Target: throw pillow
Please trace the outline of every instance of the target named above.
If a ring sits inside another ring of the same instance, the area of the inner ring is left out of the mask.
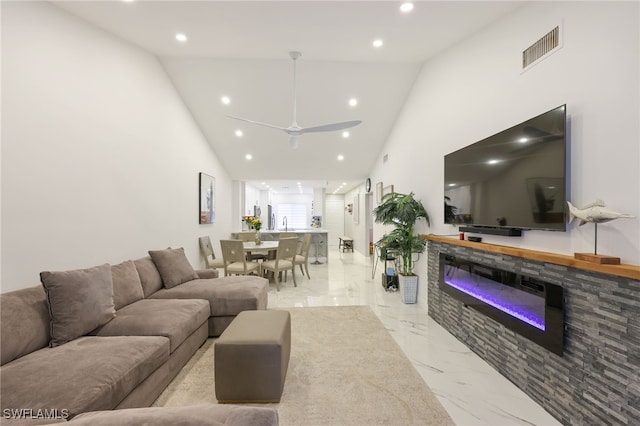
[[[40,277],[47,295],[50,318],[50,347],[58,346],[86,334],[111,320],[115,315],[111,269],[109,263],[100,266],[84,269],[54,272],[49,271],[41,272]]]
[[[152,294],[163,288],[162,278],[155,264],[150,256],[146,256],[146,257],[134,260],[135,265],[141,282],[145,298],[148,298]]]
[[[142,284],[133,260],[129,260],[116,265],[111,266],[112,279],[113,283],[113,293],[115,309],[118,310],[125,306],[144,298]]]
[[[198,279],[199,277],[185,256],[183,248],[173,249],[168,249],[164,250],[148,251],[161,276],[165,287],[170,288],[191,280]]]

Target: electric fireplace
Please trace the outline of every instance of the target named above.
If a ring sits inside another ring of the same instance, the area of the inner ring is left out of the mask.
[[[440,253],[440,272],[439,287],[445,292],[463,303],[465,307],[470,307],[497,321],[512,330],[558,355],[562,356],[563,352],[564,319],[563,306],[563,287],[518,273],[508,271],[442,253]]]

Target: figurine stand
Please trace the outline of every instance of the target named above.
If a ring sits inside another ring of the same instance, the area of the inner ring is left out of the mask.
[[[597,254],[597,223],[594,223],[595,227],[595,242],[594,246],[595,248],[593,254],[589,253],[574,253],[574,258],[576,259],[593,263],[601,264],[620,265],[620,257],[615,257]]]

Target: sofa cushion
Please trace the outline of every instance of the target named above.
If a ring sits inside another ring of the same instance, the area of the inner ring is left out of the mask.
[[[44,289],[41,285],[6,293],[0,295],[0,343],[1,365],[39,349],[46,347],[49,343],[50,337],[49,330],[50,318]]]
[[[158,270],[150,255],[145,257],[141,258],[134,261],[141,283],[143,289],[144,297],[148,297],[163,287],[162,279]]]
[[[199,426],[203,425],[218,426],[277,426],[279,422],[278,413],[274,408],[210,404],[176,407],[150,407],[85,413],[74,418],[70,423],[75,426],[110,426],[114,425],[125,426],[143,425],[166,426],[182,425],[187,426]]]
[[[55,347],[86,334],[115,317],[111,268],[109,264],[83,269],[56,272],[46,271],[40,273],[41,281],[46,291],[51,320],[50,325],[50,346]]]
[[[148,251],[161,276],[163,283],[166,288],[171,288],[188,281],[200,278],[197,274],[186,257],[183,248],[174,249]]]
[[[169,358],[169,340],[164,337],[155,336],[129,337],[105,337],[85,336],[54,348],[44,348],[15,360],[0,368],[1,405],[3,410],[11,408],[59,410],[66,409],[71,417],[83,412],[108,409],[112,409],[136,387]]]
[[[118,315],[113,320],[91,333],[98,336],[163,336],[169,338],[171,354],[189,336],[208,320],[210,308],[207,301],[198,299],[174,300],[144,299],[124,307],[118,311]]]
[[[153,294],[150,298],[173,299],[183,299],[198,298],[208,300],[211,308],[211,316],[234,316],[245,310],[253,310],[266,309],[268,300],[268,279],[254,276],[228,276],[214,279],[201,279],[191,281],[170,289],[163,289]]]
[[[134,302],[144,298],[143,288],[135,265],[133,261],[129,260],[116,265],[112,265],[111,268],[114,296],[114,304],[116,311]]]

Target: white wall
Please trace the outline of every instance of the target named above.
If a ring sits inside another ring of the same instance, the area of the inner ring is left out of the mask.
[[[345,207],[346,205],[345,196],[341,194],[326,194],[324,206],[323,227],[328,233],[327,250],[333,250],[339,245],[339,237],[346,234],[346,216]]]
[[[570,116],[571,170],[570,200],[580,207],[600,197],[614,210],[639,216],[640,210],[639,6],[637,2],[533,2],[441,54],[425,64],[371,175],[374,183],[394,184],[397,192],[415,192],[431,216],[431,228],[423,227],[418,232],[448,235],[457,233],[457,228],[443,223],[443,159],[444,155],[564,103]],[[575,252],[593,251],[594,229],[592,223],[579,228],[572,223],[566,232],[527,231],[522,238],[483,236],[484,241],[500,244],[571,255]],[[640,264],[640,220],[617,220],[598,227],[598,253],[620,257],[623,263]],[[523,74],[520,69],[521,52],[558,24],[562,24],[563,48]],[[426,255],[415,269],[426,280]],[[376,240],[384,231],[376,224]],[[382,156],[389,154],[388,162],[383,165]]]
[[[113,263],[146,255],[148,250],[184,246],[192,265],[201,266],[197,237],[208,234],[215,240],[228,236],[230,224],[231,181],[205,140],[158,61],[155,57],[83,22],[49,4],[38,2],[2,2],[2,292],[39,284],[39,271],[89,267],[106,262]],[[216,178],[216,224],[198,225],[198,172],[206,172]]]
[[[345,204],[353,204],[353,212],[349,213],[345,210],[345,230],[344,235],[353,238],[353,244],[354,250],[359,252],[364,255],[368,255],[369,250],[368,227],[368,220],[369,213],[366,204],[366,193],[364,183],[345,194]],[[357,213],[357,224],[354,219]],[[356,209],[356,200],[358,206]]]

